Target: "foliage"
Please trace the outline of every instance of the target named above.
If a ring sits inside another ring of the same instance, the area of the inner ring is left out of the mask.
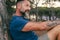
[[[60,17],[60,8],[59,7],[57,8],[52,8],[54,7],[49,8],[45,7],[38,7],[36,6],[36,8],[32,8],[30,12],[30,14],[34,14],[38,13],[38,16],[40,16],[40,17],[44,15],[47,16],[49,16],[50,19],[52,15],[53,15],[57,17]],[[9,0],[6,1],[7,6],[7,10],[9,14],[9,15],[13,15],[11,14],[15,12],[15,9],[10,6],[16,5],[16,2],[12,2]],[[34,0],[33,2],[29,1],[31,2],[31,8],[33,3],[34,4]],[[35,6],[36,5],[38,4],[35,4]],[[37,11],[38,9],[38,12]]]
[[[8,0],[6,1],[7,9],[8,12],[10,16],[11,15],[15,12],[15,9],[10,6],[12,6],[16,4],[15,2],[10,2],[12,1]]]

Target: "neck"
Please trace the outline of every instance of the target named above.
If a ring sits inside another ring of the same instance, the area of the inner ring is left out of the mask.
[[[15,15],[18,16],[22,16],[22,15],[19,10],[16,10],[16,11]]]

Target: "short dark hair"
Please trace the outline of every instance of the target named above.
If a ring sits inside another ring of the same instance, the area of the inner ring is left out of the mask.
[[[17,3],[25,0],[17,0],[16,4]]]

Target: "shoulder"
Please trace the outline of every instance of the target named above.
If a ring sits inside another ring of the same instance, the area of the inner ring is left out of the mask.
[[[12,19],[12,21],[18,21],[24,19],[22,17],[18,16],[13,16]]]
[[[16,23],[27,22],[29,21],[20,16],[13,16],[11,22]]]

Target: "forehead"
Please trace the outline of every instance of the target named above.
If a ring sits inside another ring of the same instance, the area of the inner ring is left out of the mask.
[[[27,1],[22,2],[27,5],[30,5],[30,3],[31,2]]]

